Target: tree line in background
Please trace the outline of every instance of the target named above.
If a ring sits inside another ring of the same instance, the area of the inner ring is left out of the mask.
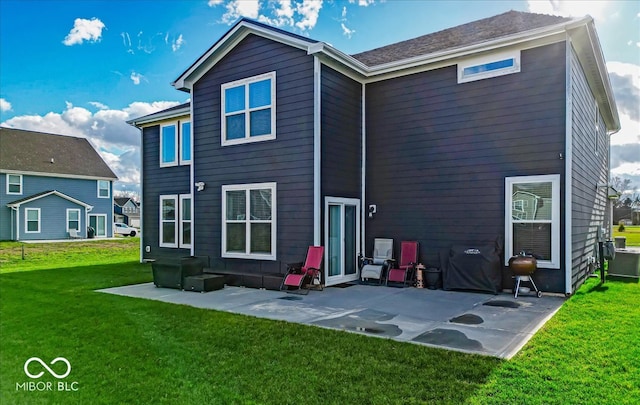
[[[640,194],[635,186],[632,184],[630,179],[622,178],[616,176],[611,179],[611,186],[622,195],[614,201],[613,216],[613,221],[615,225],[622,221],[633,225],[640,225]]]

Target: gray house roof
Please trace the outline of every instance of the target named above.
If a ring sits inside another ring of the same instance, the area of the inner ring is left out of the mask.
[[[0,127],[0,170],[5,171],[36,173],[50,175],[73,176],[118,180],[117,177],[87,139],[75,137],[42,133],[23,130]]]
[[[569,21],[569,18],[548,15],[510,11],[499,15],[479,20],[437,32],[352,55],[356,59],[368,66],[374,66],[428,54],[444,50],[477,44],[488,40],[492,40],[514,34]]]

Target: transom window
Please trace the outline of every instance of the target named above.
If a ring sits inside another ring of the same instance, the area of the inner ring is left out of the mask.
[[[251,142],[275,139],[275,88],[276,72],[271,72],[265,74],[221,85],[222,109],[222,138],[221,142],[223,146]]]
[[[98,191],[98,198],[109,198],[110,196],[110,185],[109,181],[103,180],[99,180],[97,181]]]
[[[509,258],[523,251],[529,254],[534,254],[538,259],[538,266],[544,268],[560,268],[560,260],[559,256],[560,248],[560,175],[546,175],[544,176],[533,176],[511,177],[505,179],[505,199],[506,203],[505,218],[505,238],[506,244],[505,264],[508,264]]]
[[[517,51],[503,52],[496,54],[487,55],[466,60],[458,64],[458,83],[464,83],[514,73],[520,72],[520,51],[516,50]]]
[[[16,195],[22,194],[22,175],[12,174],[7,174],[6,177],[7,183],[7,187],[6,194],[12,194]]]
[[[223,217],[222,240],[222,257],[247,258],[269,260],[276,260],[276,183],[256,183],[258,184],[228,185],[222,187],[222,207]]]

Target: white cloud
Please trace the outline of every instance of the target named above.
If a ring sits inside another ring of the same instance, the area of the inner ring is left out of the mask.
[[[260,4],[259,0],[231,0],[226,5],[226,13],[222,17],[222,21],[229,24],[241,17],[245,17],[254,19],[258,19]],[[208,6],[216,6],[221,4],[221,2],[214,2],[214,4],[210,1]]]
[[[132,72],[130,76],[130,78],[134,84],[135,85],[139,85],[144,76],[138,73],[134,72]]]
[[[172,48],[173,52],[175,52],[181,48],[181,47],[184,43],[183,35],[181,34],[180,34],[177,39],[175,39],[172,43]]]
[[[304,1],[296,6],[296,12],[302,17],[299,21],[295,23],[295,26],[304,31],[314,28],[317,22],[318,16],[323,3],[322,0],[302,0]]]
[[[208,6],[211,7],[213,7],[219,5],[223,3],[223,0],[209,0],[208,2]]]
[[[277,0],[268,3],[272,12],[275,16],[273,18],[265,15],[260,15],[258,18],[259,21],[265,23],[278,27],[287,26],[294,26],[294,11],[291,0]]]
[[[7,111],[12,111],[12,106],[10,102],[3,98],[0,98],[0,111],[4,112]]]
[[[94,17],[90,20],[79,18],[75,19],[74,26],[64,40],[63,44],[70,46],[77,44],[81,44],[85,41],[94,42],[100,41],[102,35],[102,31],[105,27],[105,24],[100,20]]]
[[[94,106],[95,107],[101,110],[105,110],[110,108],[106,105],[100,102],[92,101],[94,102],[89,102],[89,104]]]
[[[343,31],[343,34],[349,38],[353,37],[351,36],[357,31],[347,28],[344,23],[341,23],[341,27]]]
[[[528,8],[530,12],[544,14],[557,15],[567,17],[582,17],[588,15],[592,16],[595,20],[607,19],[607,8],[611,5],[611,1],[595,0],[572,0],[568,1],[558,0],[528,0]]]
[[[115,187],[119,190],[123,189],[139,191],[140,173],[140,134],[139,130],[127,124],[127,120],[150,114],[180,104],[172,101],[160,101],[151,103],[141,102],[135,102],[120,110],[102,109],[93,114],[87,109],[74,106],[67,101],[65,111],[60,113],[50,112],[43,116],[35,115],[18,116],[2,122],[0,126],[50,133],[82,137],[87,138],[119,177]],[[104,106],[104,104],[92,101],[92,105],[98,104]]]

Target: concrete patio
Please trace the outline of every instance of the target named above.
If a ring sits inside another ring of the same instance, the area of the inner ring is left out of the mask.
[[[566,299],[560,296],[545,295],[541,298],[519,295],[516,300],[511,294],[496,295],[466,292],[362,285],[349,285],[326,288],[322,291],[312,291],[306,296],[275,291],[226,286],[222,290],[203,293],[191,292],[155,287],[153,283],[142,284],[98,290],[102,292],[130,297],[155,300],[264,318],[318,326],[446,349],[493,356],[508,359],[515,355],[525,344],[557,311]]]

